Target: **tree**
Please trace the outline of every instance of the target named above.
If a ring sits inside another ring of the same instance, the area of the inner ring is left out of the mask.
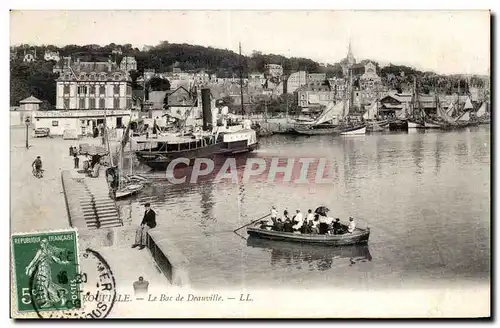
[[[170,82],[166,79],[159,77],[154,76],[156,77],[151,78],[146,84],[146,88],[149,90],[154,91],[166,91],[170,90]]]
[[[128,72],[132,81],[132,89],[135,90],[140,88],[138,84],[137,85],[137,80],[140,75],[141,77],[141,74],[136,70],[132,70]]]

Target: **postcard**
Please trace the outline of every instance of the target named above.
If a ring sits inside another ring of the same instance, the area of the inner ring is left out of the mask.
[[[491,316],[491,133],[490,11],[428,11],[252,10],[46,11],[12,10],[10,14],[10,210],[11,317],[88,319],[157,318],[486,318]]]

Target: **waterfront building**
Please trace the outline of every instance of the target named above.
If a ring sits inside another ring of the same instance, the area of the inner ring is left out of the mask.
[[[62,73],[56,81],[56,109],[73,110],[78,109],[82,110],[86,109],[90,110],[95,109],[130,109],[132,104],[132,95],[131,80],[127,73],[120,70],[115,63],[110,60],[107,62],[80,62],[78,59],[77,62],[69,66],[69,70]]]
[[[106,118],[106,125],[109,129],[124,128],[129,122],[131,114],[130,110],[112,110],[65,110],[43,111],[36,111],[33,115],[34,118],[33,123],[35,128],[49,128],[51,135],[63,135],[66,130],[75,131],[77,135],[86,135],[92,132],[94,128],[104,124]]]
[[[197,105],[197,97],[193,94],[186,88],[181,86],[173,90],[171,90],[166,93],[167,99],[166,112],[176,117],[183,117],[196,118],[200,116],[201,114]]]

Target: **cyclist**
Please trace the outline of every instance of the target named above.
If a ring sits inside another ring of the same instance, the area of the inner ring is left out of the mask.
[[[43,170],[42,169],[42,161],[40,156],[37,156],[37,157],[32,164],[33,169],[35,172],[37,176],[39,176],[41,175]]]

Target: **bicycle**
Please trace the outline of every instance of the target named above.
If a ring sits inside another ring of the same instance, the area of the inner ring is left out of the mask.
[[[43,174],[44,170],[42,169],[36,170],[35,167],[32,171],[32,173],[35,177],[41,179],[39,178],[43,178]]]

